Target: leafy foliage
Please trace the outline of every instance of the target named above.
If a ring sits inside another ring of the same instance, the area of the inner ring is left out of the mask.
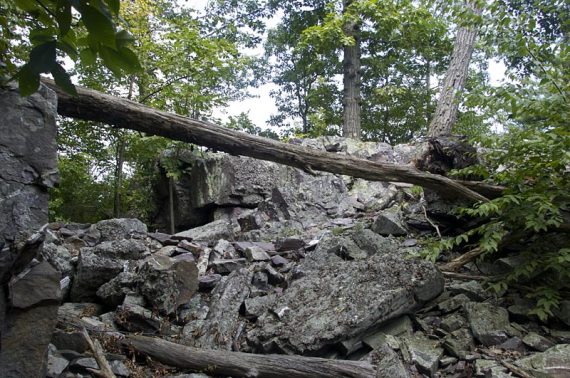
[[[59,57],[66,56],[75,62],[80,56],[83,63],[93,63],[98,55],[108,69],[117,75],[136,72],[141,68],[137,56],[129,47],[134,39],[124,30],[116,27],[120,9],[120,0],[103,0],[94,2],[63,0],[50,0],[42,2],[31,0],[9,0],[5,6],[7,11],[21,16],[25,20],[15,25],[7,18],[0,19],[3,30],[17,25],[27,31],[31,45],[26,63],[18,69],[17,75],[22,96],[30,95],[38,89],[40,73],[50,73],[59,87],[72,94],[77,93],[68,73]],[[11,39],[17,38],[18,32],[6,32],[6,39],[2,42],[8,51],[11,44]],[[8,54],[9,69],[16,70],[11,54]],[[86,30],[85,36],[79,37],[77,23]]]
[[[473,243],[485,252],[484,257],[493,259],[501,256],[504,245],[515,242],[525,246],[520,253],[520,264],[500,280],[491,285],[494,289],[499,290],[515,285],[527,290],[529,297],[536,300],[536,307],[532,312],[543,319],[551,315],[565,293],[569,291],[570,273],[568,225],[570,218],[570,130],[568,122],[570,114],[569,92],[570,72],[567,63],[570,56],[570,50],[561,38],[549,46],[548,60],[537,60],[537,56],[547,57],[535,51],[543,48],[522,37],[514,45],[526,47],[515,52],[527,63],[526,68],[531,70],[532,76],[517,76],[521,72],[517,64],[513,65],[512,82],[493,90],[492,95],[481,99],[481,106],[491,113],[495,113],[505,129],[503,134],[491,136],[480,135],[480,141],[489,148],[484,167],[471,168],[455,174],[462,175],[483,171],[490,181],[501,184],[507,188],[504,195],[487,203],[478,204],[471,208],[462,209],[461,215],[485,220],[482,224],[456,237],[444,240],[427,254],[433,259],[443,250],[466,246]],[[504,8],[495,22],[513,24],[519,22],[507,14],[509,8]],[[507,60],[514,56],[506,53]],[[521,28],[532,27],[516,24]],[[506,46],[499,46],[501,52]]]

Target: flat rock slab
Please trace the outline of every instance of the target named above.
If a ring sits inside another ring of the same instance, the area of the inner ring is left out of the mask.
[[[253,348],[265,352],[275,352],[296,354],[315,355],[324,349],[345,340],[362,336],[389,320],[412,311],[423,302],[439,295],[443,289],[443,279],[440,272],[430,263],[423,261],[408,260],[392,255],[375,255],[366,260],[340,261],[312,269],[307,267],[305,275],[293,282],[284,293],[258,320],[258,327],[248,335],[248,339]]]

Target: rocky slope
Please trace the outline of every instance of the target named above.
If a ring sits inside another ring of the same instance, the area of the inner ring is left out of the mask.
[[[491,294],[478,280],[446,280],[434,264],[415,258],[425,236],[433,233],[435,222],[443,229],[461,226],[448,212],[449,204],[402,185],[390,183],[373,183],[327,174],[311,174],[275,164],[216,153],[205,158],[188,158],[192,172],[177,185],[178,226],[197,226],[173,235],[148,231],[146,226],[136,219],[112,219],[92,225],[52,223],[42,231],[45,236],[38,266],[54,267],[62,273],[61,285],[64,301],[57,315],[57,330],[53,333],[48,358],[48,377],[86,377],[97,364],[79,330],[85,327],[94,339],[102,340],[111,369],[118,376],[155,376],[208,377],[214,373],[180,370],[133,354],[119,344],[124,335],[140,333],[207,350],[311,356],[340,360],[368,361],[376,369],[378,377],[447,377],[570,376],[570,302],[565,302],[558,318],[545,325],[527,314],[528,304],[515,293]],[[358,143],[338,138],[323,138],[302,143],[340,153],[359,154],[365,158],[407,163],[413,158],[411,146],[392,147],[375,143]],[[34,282],[14,294],[12,302],[29,300],[29,294],[41,289],[42,282]],[[29,323],[46,321],[39,317]]]

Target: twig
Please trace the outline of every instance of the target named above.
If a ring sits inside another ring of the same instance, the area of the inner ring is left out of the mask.
[[[427,210],[426,210],[425,206],[422,205],[422,210],[423,208],[424,215],[426,219],[430,224],[435,229],[437,233],[439,238],[443,237],[442,236],[438,226],[430,220],[427,214]]]
[[[100,377],[105,378],[116,378],[116,376],[113,372],[106,358],[102,347],[98,340],[92,341],[86,329],[82,328],[81,332],[83,336],[88,344],[99,366],[99,370],[90,368],[88,370],[92,373]]]
[[[480,281],[489,279],[489,277],[482,276],[476,275],[472,275],[459,273],[446,271],[442,271],[442,274],[446,277],[462,280],[476,280]]]
[[[478,247],[471,250],[452,260],[446,264],[441,267],[441,270],[452,272],[456,271],[469,262],[474,260],[486,251]]]
[[[534,377],[522,369],[506,361],[500,360],[498,360],[502,365],[514,373],[522,378],[532,378]]]

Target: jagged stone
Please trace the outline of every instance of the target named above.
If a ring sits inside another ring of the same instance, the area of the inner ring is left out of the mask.
[[[81,249],[78,262],[76,274],[73,281],[70,296],[71,300],[75,302],[88,301],[92,301],[96,299],[96,291],[104,284],[111,280],[124,270],[124,261],[97,255],[92,247],[86,247]]]
[[[380,348],[382,345],[386,344],[387,336],[394,336],[411,335],[413,332],[413,326],[411,320],[409,316],[405,315],[388,322],[384,325],[378,329],[378,331],[374,333],[363,338],[363,342],[367,345],[374,349]]]
[[[464,328],[460,328],[452,332],[445,337],[443,345],[444,349],[451,355],[460,359],[465,359],[467,355],[469,355],[474,348],[475,347],[473,338],[471,334],[468,330]]]
[[[115,308],[121,304],[127,294],[133,292],[137,286],[137,274],[130,272],[122,272],[108,282],[99,287],[96,293],[97,297],[107,306],[111,308]]]
[[[397,214],[387,211],[377,216],[375,220],[371,227],[371,230],[382,236],[403,236],[407,235],[407,230],[403,227],[402,223]]]
[[[63,246],[52,243],[44,243],[43,248],[42,246],[41,254],[44,260],[47,261],[64,276],[72,274],[74,269],[71,262],[72,256],[68,249]]]
[[[415,365],[419,371],[432,377],[435,375],[439,365],[439,361],[443,354],[443,349],[439,346],[439,342],[434,340],[429,339],[422,334],[418,332],[411,336],[406,336],[401,338],[402,342],[402,354],[407,362]]]
[[[506,331],[510,326],[507,310],[492,305],[488,303],[479,303],[471,302],[464,305],[469,325],[471,330],[476,339],[486,346],[497,345],[506,341],[509,337]]]
[[[444,330],[448,332],[452,332],[457,330],[460,328],[464,327],[466,325],[466,321],[464,317],[459,314],[455,313],[450,315],[443,318],[441,322],[440,327]]]
[[[449,313],[458,309],[462,307],[462,306],[470,301],[469,297],[463,294],[460,294],[443,301],[439,303],[437,307],[443,312],[445,313]]]
[[[90,245],[94,245],[106,241],[129,239],[134,236],[145,234],[146,236],[147,230],[147,226],[138,219],[122,218],[103,220],[91,226],[86,233],[84,239],[87,240]]]
[[[235,334],[240,322],[239,317],[239,311],[244,301],[248,296],[250,292],[250,285],[252,277],[252,273],[245,269],[241,269],[233,272],[228,276],[224,277],[211,294],[211,305],[208,315],[205,319],[198,322],[189,323],[184,329],[183,333],[185,342],[198,348],[231,350]]]
[[[198,288],[198,270],[196,266],[193,262],[175,259],[164,256],[155,255],[146,259],[141,265],[138,272],[138,290],[145,298],[152,308],[166,314],[174,314],[179,306],[189,301]]]
[[[305,242],[301,239],[289,237],[282,239],[278,240],[275,244],[275,249],[280,252],[296,250],[304,247],[305,246]]]
[[[240,269],[246,266],[246,258],[237,258],[239,259],[217,260],[213,261],[211,265],[213,269],[216,273],[224,275]]]
[[[534,332],[529,332],[522,340],[523,343],[531,348],[541,352],[543,352],[550,348],[554,346],[554,343],[548,339]]]
[[[278,267],[282,267],[288,264],[289,262],[289,260],[288,260],[283,257],[279,255],[276,255],[271,257],[271,262],[274,266]]]
[[[410,376],[399,357],[397,353],[392,350],[387,344],[380,344],[372,353],[373,355],[369,357],[377,367],[376,373],[376,377],[405,378],[409,378]]]
[[[51,378],[56,378],[60,377],[61,373],[66,369],[69,364],[68,360],[56,354],[50,352],[48,355],[46,377]]]
[[[219,274],[208,274],[210,275],[200,276],[199,279],[199,289],[202,290],[209,290],[213,288],[219,283],[222,278],[223,277]]]
[[[123,304],[117,308],[114,319],[115,323],[124,330],[131,332],[141,332],[153,334],[158,333],[163,329],[164,320],[151,310],[148,310],[139,305],[133,304]]]
[[[465,294],[469,298],[474,301],[482,301],[489,298],[489,294],[482,286],[479,282],[472,280],[473,281],[459,282],[454,282],[448,285],[447,290],[453,295]]]
[[[570,344],[559,344],[541,353],[537,353],[528,357],[525,357],[515,361],[515,366],[516,365],[522,368],[533,376],[540,377],[568,377],[570,373]]]
[[[474,364],[475,370],[475,374],[477,377],[502,378],[512,377],[504,366],[500,365],[497,361],[491,360],[477,359]]]
[[[51,339],[51,343],[56,346],[57,349],[64,350],[71,350],[75,351],[79,353],[83,353],[88,350],[89,350],[89,346],[82,334],[79,332],[65,332],[60,330],[56,330],[53,334]]]
[[[270,260],[270,256],[262,249],[258,247],[254,246],[245,249],[245,255],[248,260],[248,261],[253,262],[268,261]]]
[[[391,255],[373,256],[366,260],[342,261],[331,263],[315,264],[316,261],[324,261],[318,256],[313,256],[319,248],[310,254],[300,266],[306,270],[306,274],[292,282],[272,307],[257,320],[258,327],[248,335],[250,344],[255,348],[270,352],[274,350],[290,353],[303,354],[313,354],[340,341],[366,334],[383,323],[407,312],[419,304],[417,292],[421,292],[420,297],[430,299],[436,296],[442,291],[443,281],[439,271],[432,265],[422,261],[406,260]],[[424,286],[430,287],[431,295],[426,291]],[[313,261],[307,262],[310,257],[314,257]],[[282,312],[283,316],[273,316]],[[287,307],[289,311],[281,311]]]
[[[247,298],[244,302],[244,315],[249,318],[254,320],[256,319],[267,310],[267,308],[276,300],[275,296],[271,295],[265,296],[260,296],[252,298]]]
[[[132,373],[130,369],[121,361],[117,360],[113,360],[109,361],[109,364],[113,373],[118,376],[123,377],[128,377],[132,375]]]
[[[173,235],[177,238],[198,241],[213,242],[220,239],[233,240],[234,238],[234,229],[232,224],[225,220],[218,220],[199,227],[196,227]]]

